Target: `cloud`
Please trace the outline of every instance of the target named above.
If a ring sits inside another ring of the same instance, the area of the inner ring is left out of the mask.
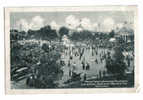
[[[105,32],[109,32],[114,29],[115,22],[114,21],[112,18],[106,18],[103,22],[102,26],[100,27],[102,27],[102,31]]]
[[[36,16],[34,17],[33,17],[29,25],[29,28],[33,30],[37,30],[44,26],[44,19],[40,16]]]
[[[66,17],[65,20],[66,23],[68,28],[72,29],[76,29],[77,25],[78,27],[80,23],[79,20],[80,19],[77,19],[74,15],[70,15]]]
[[[93,25],[93,29],[94,31],[98,31],[99,25],[96,21]]]
[[[29,25],[27,21],[28,20],[22,19],[21,19],[17,21],[16,24],[16,29],[20,30],[21,31],[28,31],[29,27]]]
[[[93,23],[92,23],[90,19],[86,18],[82,18],[81,23],[82,27],[87,30],[92,31],[93,31],[97,30],[98,26],[98,23],[97,22]]]
[[[21,31],[26,31],[30,30],[28,29],[37,30],[44,26],[44,19],[43,18],[39,16],[35,16],[35,18],[34,16],[30,22],[29,22],[25,19],[21,19],[16,22],[16,29],[20,30]]]
[[[124,27],[123,23],[117,23],[116,25],[116,29],[122,29],[120,28]]]
[[[86,18],[82,18],[81,21],[81,25],[84,29],[89,30],[91,29],[91,24],[90,19]]]
[[[82,31],[83,29],[91,31],[93,31],[97,30],[98,26],[98,23],[92,23],[90,19],[88,18],[83,18],[79,19],[75,17],[77,16],[71,15],[70,15],[66,17],[65,20],[66,23],[68,28],[72,29],[76,29],[78,31]],[[77,27],[81,25],[81,26],[83,28]]]
[[[54,21],[51,21],[50,25],[52,29],[59,30],[60,26]]]

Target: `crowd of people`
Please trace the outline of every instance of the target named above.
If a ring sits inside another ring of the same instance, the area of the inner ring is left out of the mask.
[[[106,60],[107,58],[112,56],[113,51],[111,50],[106,49],[102,49],[94,45],[91,45],[89,44],[85,46],[80,45],[78,46],[74,46],[65,48],[65,50],[63,51],[61,63],[62,64],[66,67],[64,69],[65,74],[69,77],[67,78],[72,78],[74,74],[80,75],[80,77],[84,80],[86,80],[88,76],[93,76],[91,75],[95,76],[94,75],[98,78],[100,78],[106,74],[106,67],[105,69]]]
[[[69,40],[69,45],[66,44],[66,42],[64,43],[56,41],[49,41],[35,40],[31,40],[29,41],[17,41],[22,45],[23,45],[27,47],[25,44],[33,43],[33,47],[35,43],[37,47],[37,45],[46,52],[52,51],[55,50],[62,48],[62,49],[58,51],[61,51],[61,55],[60,62],[61,66],[63,66],[63,70],[64,74],[62,77],[62,81],[64,82],[70,80],[80,80],[84,81],[92,79],[92,78],[95,79],[99,80],[104,78],[105,77],[109,76],[108,69],[107,71],[106,64],[107,63],[106,60],[114,59],[113,58],[115,44],[111,46],[113,47],[111,48],[106,47],[108,46],[104,46],[105,44],[105,42],[97,43],[99,42],[94,43],[93,41],[89,41],[85,42],[86,41],[80,42],[74,42]],[[134,55],[133,51],[125,51],[123,52],[124,58],[124,60],[127,66],[128,66],[127,71],[128,72],[132,71],[134,67]],[[48,48],[50,49],[47,49]]]
[[[71,78],[76,78],[73,76],[79,76],[82,80],[86,80],[91,78],[91,76],[95,76],[96,79],[100,79],[104,77],[104,76],[108,76],[107,68],[105,67],[106,65],[106,60],[113,59],[114,50],[115,44],[112,48],[108,48],[103,46],[97,45],[91,42],[84,43],[78,42],[74,44],[75,45],[65,47],[65,48],[62,53],[61,62],[61,63],[64,67],[64,68],[65,77],[62,77],[64,78],[66,77],[67,80]],[[129,70],[133,70],[134,55],[132,51],[130,54],[127,50],[127,55],[124,55],[124,61],[128,67]]]

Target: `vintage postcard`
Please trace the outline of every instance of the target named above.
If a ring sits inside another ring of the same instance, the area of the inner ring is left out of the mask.
[[[4,9],[5,11],[5,73],[6,94],[19,94],[42,93],[96,93],[119,92],[121,93],[126,92],[137,92],[139,88],[138,77],[138,47],[137,36],[138,38],[137,23],[138,20],[137,15],[137,6],[99,6],[55,7],[8,7]]]

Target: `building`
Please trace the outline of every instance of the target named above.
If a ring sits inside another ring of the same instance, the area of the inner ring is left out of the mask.
[[[125,41],[126,42],[133,42],[134,38],[134,30],[130,28],[126,27],[123,27],[117,31],[115,35],[115,38],[121,40]]]

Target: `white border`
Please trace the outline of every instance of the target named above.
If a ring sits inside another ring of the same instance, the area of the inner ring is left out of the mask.
[[[138,37],[137,24],[138,20],[137,13],[137,6],[134,5],[130,6],[111,6],[107,5],[109,6],[84,6],[78,7],[80,6],[66,7],[55,7],[57,6],[51,7],[19,7],[15,8],[13,7],[5,8],[5,53],[5,79],[6,85],[5,90],[6,88],[6,94],[33,94],[41,93],[39,94],[52,93],[62,93],[66,94],[73,93],[106,93],[113,92],[111,93],[119,92],[121,93],[126,92],[130,93],[137,92],[139,87],[139,83],[138,74],[139,73],[138,66]],[[135,87],[133,88],[92,88],[74,89],[22,89],[10,89],[10,37],[9,33],[10,27],[10,12],[52,12],[55,11],[59,12],[72,11],[108,11],[134,11],[135,17],[134,16],[135,38]]]

